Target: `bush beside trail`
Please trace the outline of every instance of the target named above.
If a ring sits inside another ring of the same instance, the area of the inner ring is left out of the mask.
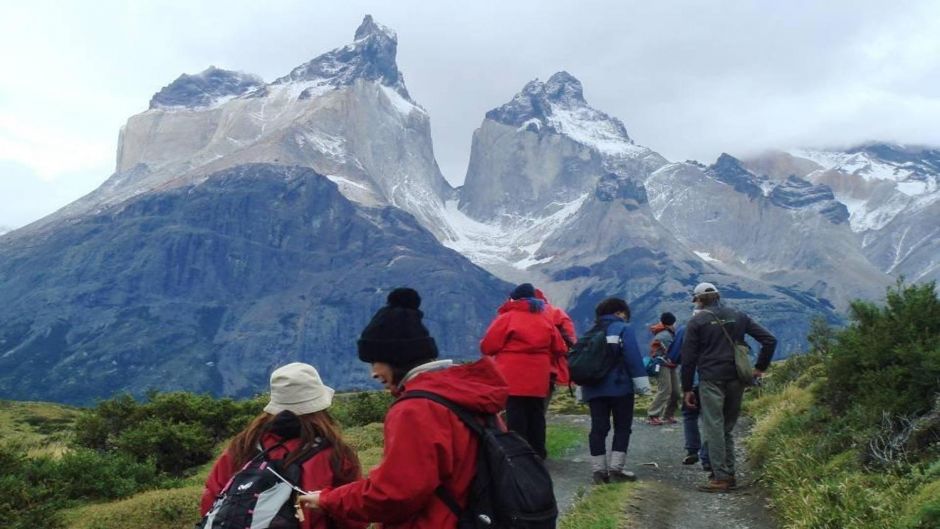
[[[261,412],[267,400],[267,396],[241,401],[180,392],[164,393],[152,392],[141,402],[127,395],[121,395],[84,410],[67,410],[68,424],[56,416],[57,428],[47,432],[48,438],[68,448],[52,453],[35,454],[34,446],[41,443],[40,434],[31,430],[30,437],[0,444],[0,468],[5,468],[0,480],[0,520],[11,529],[73,527],[87,527],[87,520],[97,520],[95,527],[119,527],[109,521],[136,520],[143,524],[134,527],[184,527],[192,524],[205,476],[224,443]],[[364,465],[375,464],[381,453],[381,421],[392,399],[384,392],[337,394],[330,412],[346,429],[350,443],[360,452]],[[31,410],[40,404],[26,408],[16,403],[3,403],[17,421],[37,422]]]
[[[750,452],[771,492],[778,515],[786,528],[890,528],[923,529],[940,527],[940,303],[933,284],[910,286],[901,285],[889,290],[885,307],[859,302],[852,304],[850,326],[837,332],[817,322],[809,339],[814,350],[775,366],[759,397],[748,403],[748,412],[757,419],[749,440]]]

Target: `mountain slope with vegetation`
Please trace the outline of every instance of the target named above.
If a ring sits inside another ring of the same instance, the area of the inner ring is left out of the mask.
[[[819,323],[810,337],[811,352],[776,366],[761,397],[749,402],[749,412],[757,419],[748,446],[772,495],[779,519],[787,529],[834,528],[871,528],[926,529],[940,527],[940,303],[933,283],[911,286],[900,284],[889,290],[885,307],[855,301],[851,308],[851,325],[836,332]]]

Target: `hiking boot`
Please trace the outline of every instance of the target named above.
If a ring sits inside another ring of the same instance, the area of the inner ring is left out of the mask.
[[[722,480],[710,479],[706,484],[697,486],[697,489],[702,492],[715,493],[726,492],[730,491],[733,486],[731,480]]]
[[[703,471],[711,473],[713,470],[710,464],[706,463],[703,462],[702,467],[702,469]]]
[[[671,417],[666,417],[668,418],[664,418],[663,421],[666,424],[677,424],[678,421],[675,418]]]
[[[652,426],[659,426],[664,424],[664,422],[658,417],[654,416],[650,416],[648,419],[647,423]]]
[[[610,480],[615,483],[622,482],[629,482],[636,481],[637,479],[636,475],[630,471],[620,470],[610,471]]]
[[[594,471],[592,475],[593,483],[597,485],[605,484],[610,482],[609,475],[606,471]]]
[[[699,456],[695,453],[689,453],[682,461],[683,466],[684,465],[691,465],[699,462]]]

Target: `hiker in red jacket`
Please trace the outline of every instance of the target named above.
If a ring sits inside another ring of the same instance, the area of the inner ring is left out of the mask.
[[[509,300],[498,309],[498,315],[488,328],[480,345],[483,355],[494,357],[499,370],[509,385],[509,396],[506,407],[506,419],[509,428],[520,434],[543,459],[547,456],[545,444],[545,425],[546,399],[549,393],[553,360],[567,352],[565,343],[543,301],[536,298],[534,286],[525,282],[514,289]]]
[[[364,479],[336,488],[326,487],[319,491],[297,498],[306,507],[321,509],[331,516],[363,522],[381,522],[383,529],[443,529],[456,527],[458,517],[437,495],[436,489],[443,487],[462,507],[467,504],[470,485],[476,472],[478,438],[452,411],[428,399],[403,399],[390,408],[384,421],[384,451],[382,461]],[[472,364],[456,365],[450,360],[435,361],[438,355],[436,344],[422,323],[419,294],[412,289],[400,288],[389,294],[388,304],[375,314],[358,341],[359,359],[372,365],[372,376],[396,396],[415,390],[434,392],[478,414],[495,414],[505,407],[507,387],[491,359],[483,359]]]
[[[577,336],[573,322],[569,315],[561,308],[550,304],[543,292],[537,288],[535,290],[535,297],[545,302],[547,311],[556,327],[559,331],[567,349],[571,348],[577,340]],[[558,385],[567,386],[570,382],[567,354],[553,355],[552,369],[551,373],[553,382],[550,393],[554,390],[554,385]]]
[[[305,490],[315,490],[331,485],[351,482],[361,477],[360,466],[355,453],[341,438],[338,427],[326,410],[331,405],[333,390],[323,384],[315,368],[305,363],[292,363],[276,369],[271,375],[270,400],[263,413],[257,417],[231,441],[208,475],[200,506],[203,517],[208,513],[217,497],[231,479],[247,462],[258,454],[258,446],[272,448],[267,457],[279,460],[302,456],[301,447],[308,448],[324,442],[329,445],[302,463],[299,487]],[[330,521],[321,511],[308,515],[300,525],[301,529],[321,529],[334,528],[363,529],[367,524],[337,518]],[[274,447],[283,441],[283,447]]]

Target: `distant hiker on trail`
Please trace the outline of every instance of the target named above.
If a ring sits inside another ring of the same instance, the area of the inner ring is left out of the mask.
[[[568,349],[576,342],[577,336],[573,322],[569,315],[561,308],[550,304],[543,292],[537,288],[535,290],[535,297],[545,302],[547,311],[551,319],[560,333],[565,344]],[[550,399],[556,385],[566,386],[570,383],[567,359],[567,355],[563,354],[561,355],[553,355],[552,362],[550,393],[548,398]]]
[[[440,529],[457,527],[457,516],[440,495],[445,494],[459,505],[467,505],[470,485],[476,473],[477,437],[454,413],[438,403],[424,398],[401,399],[389,409],[384,422],[384,449],[382,461],[364,479],[334,488],[327,486],[297,499],[305,506],[321,509],[329,515],[364,522],[380,522],[384,529]],[[377,311],[357,342],[359,359],[371,364],[372,376],[396,397],[417,389],[438,394],[475,413],[495,414],[505,407],[508,388],[492,360],[485,358],[472,364],[456,365],[451,360],[439,360],[436,343],[422,323],[421,298],[412,288],[398,288],[389,293],[387,305]]]
[[[632,481],[636,479],[635,474],[624,469],[632,429],[635,395],[650,392],[650,387],[635,334],[628,322],[630,318],[630,310],[626,301],[620,298],[607,298],[600,302],[595,309],[595,327],[585,335],[590,336],[592,331],[603,330],[608,354],[617,356],[616,362],[598,384],[582,385],[582,398],[589,406],[591,417],[591,429],[589,435],[589,446],[592,459],[593,481],[598,484],[613,481]],[[609,467],[607,462],[606,439],[611,427],[612,416],[614,431]]]
[[[649,328],[653,338],[650,345],[649,356],[660,363],[660,367],[657,377],[657,389],[653,401],[648,410],[648,423],[652,425],[673,424],[677,422],[674,416],[681,396],[679,377],[677,371],[677,363],[671,360],[667,354],[675,339],[676,324],[676,318],[671,312],[664,312],[660,317],[660,321]]]
[[[744,390],[749,381],[742,380],[735,362],[737,344],[745,344],[745,334],[761,343],[761,350],[753,372],[754,377],[762,377],[773,356],[777,341],[774,336],[744,313],[719,304],[720,293],[712,283],[701,283],[692,291],[697,310],[687,325],[683,341],[681,361],[684,402],[690,408],[701,407],[703,429],[713,472],[708,482],[699,489],[708,492],[721,492],[736,487],[733,431],[740,413]],[[699,378],[699,398],[693,393],[694,379],[697,371]]]
[[[555,315],[548,310],[545,302],[537,298],[533,284],[523,283],[511,291],[510,299],[498,308],[498,315],[488,328],[480,344],[483,355],[494,357],[499,370],[509,385],[509,396],[506,406],[506,419],[509,429],[519,433],[543,459],[547,456],[545,443],[546,421],[546,400],[550,392],[552,365],[556,357],[564,355],[568,349],[554,321]]]
[[[332,401],[334,390],[323,384],[315,368],[305,363],[291,363],[275,370],[270,377],[270,400],[263,412],[233,439],[212,468],[207,478],[201,502],[201,515],[213,517],[203,519],[204,527],[238,526],[281,527],[284,520],[296,524],[294,502],[288,502],[279,520],[260,521],[259,517],[276,515],[290,497],[290,486],[285,489],[286,496],[279,503],[271,501],[265,503],[260,499],[250,505],[241,505],[236,492],[250,492],[251,483],[232,480],[253,458],[262,463],[260,475],[277,484],[277,477],[263,471],[265,460],[278,462],[270,467],[277,468],[287,478],[292,468],[299,470],[299,479],[294,485],[305,490],[315,490],[351,482],[361,477],[360,466],[355,453],[341,438],[339,428],[327,411]],[[340,516],[330,520],[321,512],[307,514],[299,525],[303,529],[364,528],[366,524],[347,520]],[[234,486],[232,502],[225,501],[220,495],[229,486]],[[273,496],[267,495],[264,499],[271,500]]]
[[[702,442],[699,426],[700,411],[699,407],[689,407],[683,399],[681,406],[683,421],[684,447],[686,454],[682,461],[683,465],[692,465],[701,461],[703,470],[711,473],[712,470],[707,450],[707,443]],[[675,338],[667,354],[674,363],[679,363],[681,359],[681,350],[685,333],[685,326],[680,326],[676,331]],[[696,373],[693,383],[693,390],[695,401],[699,399],[698,377]]]

